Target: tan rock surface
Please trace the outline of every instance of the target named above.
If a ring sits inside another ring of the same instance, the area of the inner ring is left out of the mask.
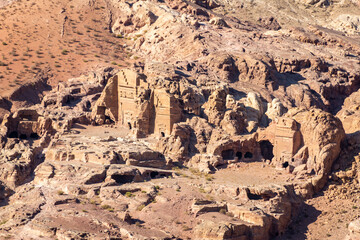
[[[359,91],[352,93],[349,97],[345,99],[342,109],[337,113],[337,115],[343,123],[346,133],[350,134],[359,131],[360,127],[360,109],[360,91]]]
[[[327,238],[342,239],[348,233],[347,224],[352,238],[357,235],[358,204],[360,128],[358,124],[359,113],[360,51],[357,20],[359,5],[356,1],[234,1],[230,0],[162,1],[63,1],[36,3],[31,0],[15,2],[1,9],[0,39],[2,58],[0,62],[0,85],[18,83],[17,89],[10,86],[1,88],[0,109],[0,186],[0,238],[11,239],[45,238],[50,239],[232,239],[251,240],[287,238],[294,233],[298,239]],[[97,69],[66,81],[62,79],[77,76],[85,69]],[[37,73],[30,83],[22,84],[36,69]]]

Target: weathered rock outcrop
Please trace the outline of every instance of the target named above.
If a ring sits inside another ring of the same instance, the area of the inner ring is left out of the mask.
[[[341,110],[336,115],[342,122],[346,133],[349,134],[354,133],[360,130],[360,90],[357,90],[359,91],[353,93],[348,97],[345,100]]]
[[[314,171],[316,177],[313,178],[312,182],[315,192],[319,191],[325,184],[333,163],[339,155],[341,150],[341,145],[345,138],[345,133],[340,120],[328,113],[315,109],[308,111],[301,111],[299,112],[291,111],[290,115],[301,125],[300,130],[304,145],[308,147],[309,157],[306,163],[308,171]]]
[[[270,239],[271,236],[281,235],[285,230],[291,218],[296,215],[301,203],[300,199],[295,195],[294,190],[288,187],[273,186],[263,187],[259,187],[253,188],[245,188],[237,190],[240,202],[236,203],[229,203],[222,206],[218,202],[215,206],[214,202],[204,201],[197,201],[198,205],[193,204],[193,209],[196,209],[197,214],[202,214],[202,223],[197,226],[195,230],[195,239],[229,239],[229,238],[258,240],[263,239]],[[212,212],[222,212],[226,216],[216,215],[211,220],[206,217]],[[253,207],[255,203],[257,207]]]
[[[335,112],[339,109],[338,102],[342,101],[345,95],[357,90],[359,83],[359,73],[355,62],[344,58],[334,45],[330,50],[342,60],[313,56],[323,56],[319,53],[310,55],[302,49],[287,48],[275,37],[284,36],[290,36],[294,38],[293,47],[297,46],[299,41],[303,42],[317,44],[321,42],[342,43],[344,38],[335,33],[314,27],[307,30],[294,30],[273,35],[264,31],[255,36],[250,36],[247,32],[255,26],[250,25],[240,27],[239,21],[234,18],[226,19],[230,29],[220,31],[207,24],[200,25],[196,23],[196,18],[200,19],[199,15],[176,17],[167,7],[186,12],[184,9],[192,8],[191,4],[181,1],[176,1],[161,8],[150,2],[136,2],[132,7],[123,6],[135,16],[140,9],[153,12],[158,17],[137,29],[133,24],[128,25],[124,23],[121,25],[133,27],[127,36],[137,38],[134,44],[138,53],[147,59],[169,62],[175,64],[180,60],[188,63],[185,70],[191,73],[199,83],[207,76],[211,76],[205,84],[214,83],[219,80],[237,84],[237,90],[245,89],[247,93],[251,91],[257,92],[270,103],[269,93],[279,99],[284,106],[288,108],[296,106],[309,108],[314,106]],[[354,54],[359,46],[351,42],[349,47]],[[206,9],[201,9],[203,15],[211,16],[213,13]],[[263,53],[261,46],[269,46],[270,51]],[[293,55],[285,53],[284,48],[293,53]],[[312,40],[309,34],[319,40]],[[183,44],[190,41],[194,44]],[[266,35],[266,38],[261,38],[262,34]],[[338,68],[339,65],[347,67]],[[257,40],[255,45],[253,38]],[[342,61],[348,62],[344,65]],[[314,47],[313,51],[317,51]]]
[[[171,239],[175,238],[265,240],[282,234],[295,216],[303,200],[310,197],[324,187],[329,177],[340,184],[359,177],[357,167],[331,174],[331,170],[341,168],[332,166],[344,147],[344,156],[355,154],[360,143],[359,127],[360,47],[357,39],[319,26],[297,26],[288,29],[284,19],[292,19],[295,13],[304,13],[304,23],[311,23],[313,18],[306,8],[314,9],[339,4],[327,1],[297,1],[293,13],[275,18],[270,16],[254,16],[254,22],[240,20],[240,12],[247,14],[270,5],[218,0],[112,1],[106,1],[108,25],[106,29],[114,42],[121,38],[127,43],[118,47],[125,50],[133,66],[119,70],[107,68],[61,83],[43,96],[48,87],[46,75],[38,75],[38,81],[21,87],[7,99],[0,99],[1,118],[0,135],[0,199],[6,207],[0,209],[0,237],[8,233],[23,239],[27,233],[35,237],[87,239]],[[344,30],[350,21],[353,34],[357,31],[356,18],[340,15],[332,28]],[[351,237],[356,238],[358,222],[350,224]],[[84,1],[95,8],[105,8],[101,3]]]
[[[43,148],[40,146],[35,146],[31,147],[29,143],[20,141],[16,139],[8,140],[6,144],[0,153],[1,162],[0,163],[1,167],[0,176],[0,180],[4,183],[10,188],[14,188],[26,182],[31,175],[36,166],[41,162],[41,153]]]

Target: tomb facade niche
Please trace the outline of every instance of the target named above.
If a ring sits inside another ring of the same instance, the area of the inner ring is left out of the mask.
[[[168,93],[163,89],[155,89],[154,91],[152,104],[153,103],[154,122],[153,126],[154,128],[153,132],[159,136],[163,136],[170,135],[174,124],[181,121],[181,109],[175,97]]]
[[[275,162],[282,165],[287,162],[288,164],[291,160],[296,153],[300,148],[302,143],[301,134],[299,130],[298,123],[294,120],[290,118],[283,117],[276,119],[275,131],[274,148],[274,152]]]
[[[37,111],[33,109],[20,109],[12,114],[6,115],[3,120],[0,127],[6,132],[7,137],[12,138],[29,139],[29,138],[33,139],[37,139],[41,137],[45,132],[51,133],[53,132],[51,119],[43,117],[44,116],[39,115]]]
[[[145,75],[141,74],[134,70],[126,69],[120,71],[120,72],[109,80],[100,97],[96,103],[92,113],[92,119],[95,124],[104,124],[107,117],[108,117],[117,124],[131,130],[131,133],[137,137],[145,137],[150,134],[155,134],[160,137],[163,137],[171,134],[173,124],[181,121],[182,111],[176,98],[164,89],[157,89],[153,86],[150,86]]]
[[[262,157],[266,160],[272,160],[274,156],[274,147],[272,143],[268,140],[263,140],[259,142],[260,146],[261,153]]]
[[[238,136],[228,140],[220,141],[213,143],[208,146],[207,153],[215,156],[219,156],[225,161],[231,160],[229,161],[233,162],[246,162],[261,161],[261,154],[260,147],[259,143],[257,139],[258,137],[256,133],[248,136]]]

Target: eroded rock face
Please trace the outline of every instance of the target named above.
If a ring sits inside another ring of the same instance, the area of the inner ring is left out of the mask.
[[[360,122],[359,118],[360,110],[360,91],[359,91],[352,93],[349,97],[345,99],[342,109],[337,113],[337,117],[342,121],[345,131],[345,132],[349,134],[357,132],[360,128]]]
[[[163,86],[167,82],[153,77],[162,69],[166,68],[169,74],[174,72],[168,65],[153,64],[145,68],[148,75],[140,74],[138,70],[126,70],[118,74],[116,78],[111,79],[97,103],[92,115],[96,119],[106,119],[106,111],[116,123],[129,128],[132,132],[149,134],[153,132],[160,136],[160,140],[157,144],[157,149],[171,160],[186,163],[193,167],[198,167],[203,171],[208,172],[220,165],[233,162],[269,160],[275,165],[281,168],[288,168],[298,175],[305,174],[312,175],[312,185],[317,191],[323,187],[334,160],[339,156],[341,144],[345,138],[345,134],[341,122],[330,114],[317,109],[305,110],[307,109],[297,110],[292,109],[283,117],[285,109],[277,98],[270,103],[265,103],[258,93],[251,92],[238,100],[230,93],[226,85],[213,88],[203,88],[201,97],[208,100],[202,105],[203,111],[184,112],[184,118],[190,118],[184,123],[174,124],[172,109],[181,109],[183,105],[181,96],[176,88],[169,88],[174,93],[168,102],[170,107],[160,106],[161,111],[168,109],[167,113],[168,123],[163,114],[156,109],[159,101],[165,101],[164,99],[158,100],[156,86]],[[270,121],[272,125],[265,132],[267,136],[235,137],[237,135],[254,132],[260,127],[267,127]],[[120,83],[129,81],[135,84],[130,93],[126,91],[131,88],[122,89]],[[164,134],[159,134],[159,126],[165,127]],[[156,89],[152,92],[147,90],[150,84]],[[172,79],[179,79],[186,80],[181,76],[173,76]],[[127,106],[127,110],[120,108],[123,104]],[[196,113],[200,114],[196,117],[189,115]],[[133,96],[127,99],[123,96]],[[207,98],[204,90],[208,91]],[[161,96],[168,96],[166,92]],[[170,135],[165,137],[165,132]],[[100,114],[99,109],[103,109]],[[158,113],[162,117],[157,117]],[[143,108],[144,104],[148,107]]]
[[[40,116],[35,109],[19,109],[13,114],[5,116],[1,127],[6,129],[2,130],[2,131],[6,132],[7,138],[17,138],[26,139],[31,138],[36,139],[47,134],[54,134],[55,130],[52,127],[52,122],[51,118]]]
[[[14,188],[26,182],[34,171],[34,184],[41,189],[47,187],[52,191],[56,188],[59,196],[69,194],[69,198],[52,198],[55,206],[78,202],[78,196],[86,196],[89,202],[97,200],[106,208],[122,213],[129,210],[132,214],[155,201],[168,201],[157,197],[158,188],[144,183],[161,178],[176,177],[175,172],[166,170],[176,165],[189,167],[204,175],[226,167],[262,161],[267,161],[280,168],[293,172],[294,185],[288,185],[234,188],[227,185],[235,200],[224,204],[216,202],[202,204],[195,215],[202,223],[194,227],[193,233],[197,239],[208,238],[221,239],[232,237],[247,239],[266,239],[284,232],[299,207],[301,197],[308,198],[324,186],[334,161],[340,153],[340,146],[345,137],[345,132],[339,119],[321,109],[290,109],[288,113],[278,98],[268,103],[258,92],[238,93],[226,83],[220,86],[197,86],[188,76],[176,72],[173,65],[150,63],[141,68],[123,70],[107,81],[103,79],[79,83],[76,79],[61,85],[66,97],[52,101],[53,92],[39,105],[34,106],[34,110],[21,110],[4,118],[3,130],[6,134],[11,129],[25,135],[35,132],[42,138],[33,142],[16,137],[7,139],[3,153],[5,159],[1,180],[8,186]],[[21,221],[34,232],[38,231],[53,236],[57,234],[69,234],[71,228],[63,227],[54,232],[44,221],[43,216],[31,221],[41,211],[43,204],[53,204],[43,201],[29,210],[29,218]],[[47,123],[39,113],[54,115],[57,107],[64,107],[64,117],[53,118]],[[207,188],[216,196],[225,189],[217,185]],[[121,224],[132,223],[131,217],[122,216]],[[82,129],[80,123],[94,129],[86,134]],[[86,229],[88,236],[101,236]],[[145,235],[164,234],[150,230]],[[109,231],[115,236],[116,228],[110,226]],[[65,217],[51,214],[52,219]],[[120,235],[127,236],[124,232],[129,231],[127,226]],[[145,137],[142,143],[135,137]],[[37,167],[41,158],[46,161]],[[17,153],[16,148],[26,150]],[[141,234],[135,228],[133,234]],[[227,212],[231,217],[224,215],[222,211]],[[12,218],[5,214],[3,218]],[[195,99],[193,107],[191,99]],[[59,124],[65,121],[66,125]]]
[[[1,227],[2,230],[17,226],[23,226],[29,222],[41,211],[41,207],[45,204],[45,199],[41,189],[31,187],[27,186],[21,186],[21,191],[12,195],[9,199],[10,204],[7,207],[7,211],[1,211],[0,218],[5,222]]]
[[[313,27],[306,29],[299,28],[277,33],[263,32],[269,39],[251,36],[245,33],[240,33],[234,30],[242,29],[236,19],[226,19],[230,29],[226,30],[220,30],[221,36],[216,33],[218,30],[207,24],[202,25],[196,24],[194,19],[212,15],[206,9],[194,10],[194,15],[187,18],[188,10],[197,7],[182,1],[174,1],[166,6],[184,13],[180,18],[170,14],[170,9],[165,8],[160,9],[151,2],[142,2],[141,7],[155,12],[158,17],[155,22],[144,25],[141,29],[135,29],[126,36],[131,37],[141,35],[134,44],[141,55],[147,59],[177,63],[178,59],[189,62],[185,69],[195,75],[198,82],[202,82],[203,77],[210,76],[205,84],[210,84],[214,79],[232,83],[239,82],[246,88],[249,82],[253,85],[247,91],[255,90],[270,103],[268,92],[279,99],[284,106],[289,108],[295,106],[309,108],[313,106],[336,112],[339,108],[338,103],[342,101],[345,96],[357,89],[359,76],[358,68],[352,61],[343,60],[354,67],[344,68],[336,67],[345,65],[339,61],[334,65],[334,59],[317,56],[324,56],[320,53],[310,56],[301,49],[289,48],[288,52],[297,52],[291,56],[275,49],[283,49],[284,45],[275,37],[284,36],[290,37],[296,41],[288,45],[294,46],[301,42],[309,43],[315,45],[323,45],[330,43],[348,44],[349,48],[355,55],[359,46],[350,41],[345,43],[343,38],[324,29]],[[330,50],[341,59],[342,52],[333,45]],[[269,46],[270,52],[263,52],[259,46]],[[123,6],[133,12],[139,7],[140,3],[135,7]],[[191,40],[192,44],[183,44]],[[249,31],[254,26],[247,26]],[[300,81],[307,84],[298,84]],[[226,43],[222,39],[227,39]],[[220,49],[216,47],[221,45]]]
[[[127,37],[126,50],[136,55],[133,66],[119,70],[107,68],[65,82],[42,96],[47,87],[46,75],[41,78],[34,89],[20,88],[8,99],[0,99],[2,122],[0,129],[0,178],[1,182],[0,197],[6,206],[0,209],[0,234],[11,233],[21,238],[30,233],[37,237],[99,239],[113,238],[152,239],[235,239],[252,240],[269,239],[283,233],[298,211],[304,198],[309,198],[324,187],[329,176],[339,179],[356,178],[356,169],[331,175],[332,164],[341,154],[342,146],[348,152],[355,152],[360,143],[359,130],[359,98],[360,76],[358,58],[360,47],[357,40],[320,27],[286,28],[274,17],[257,19],[254,24],[219,14],[233,1],[109,1],[109,29],[117,37]],[[351,22],[352,32],[357,32],[356,16],[340,16],[334,24],[347,29],[346,22]],[[297,1],[309,7],[326,7],[333,3],[326,1]],[[356,238],[358,230],[356,222],[350,224],[351,238]]]
[[[226,109],[226,98],[228,91],[226,88],[219,88],[214,91],[209,97],[208,101],[206,102],[204,107],[204,111],[208,118],[209,123],[216,125],[219,125],[220,122],[224,116],[224,113]]]
[[[312,177],[311,184],[314,188],[315,192],[319,191],[323,187],[330,172],[333,164],[339,155],[346,136],[341,121],[334,116],[318,109],[311,109],[310,111],[297,109],[291,109],[285,116],[276,120],[266,131],[266,138],[260,131],[260,139],[267,138],[269,142],[269,146],[273,145],[274,153],[273,164],[279,167],[288,168],[300,177],[304,174]]]
[[[16,139],[12,139],[6,143],[0,154],[1,158],[1,166],[0,177],[1,181],[11,188],[14,188],[24,183],[28,180],[37,164],[39,164],[42,160],[40,155],[43,149],[41,146],[37,146],[31,147],[28,143],[24,143]]]
[[[301,112],[293,115],[293,118],[301,124],[301,129],[304,145],[308,147],[309,154],[309,158],[306,163],[308,170],[316,172],[314,173],[319,176],[312,182],[316,191],[320,190],[324,185],[333,163],[339,155],[341,150],[341,144],[345,137],[345,133],[340,120],[328,113],[314,109],[307,112]]]
[[[194,203],[193,208],[198,215],[202,214],[202,223],[197,226],[195,230],[195,239],[225,239],[229,238],[246,239],[269,239],[269,236],[275,236],[283,233],[287,226],[288,222],[297,211],[301,201],[294,194],[293,189],[281,188],[276,188],[275,186],[267,187],[263,187],[237,189],[240,202],[236,204],[227,204],[223,206],[210,201],[198,201]],[[210,220],[206,217],[212,213],[221,211],[227,214],[221,217],[217,216]],[[259,208],[253,208],[251,203],[256,203]],[[240,218],[240,223],[235,220]],[[247,201],[246,205],[243,201]]]

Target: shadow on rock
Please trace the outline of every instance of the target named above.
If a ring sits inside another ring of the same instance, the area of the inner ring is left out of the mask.
[[[281,236],[273,238],[273,240],[278,240],[297,239],[307,239],[306,234],[308,230],[308,225],[316,221],[321,212],[312,206],[310,205],[304,204],[299,213],[298,217],[295,219],[293,221],[289,226],[287,231]]]

